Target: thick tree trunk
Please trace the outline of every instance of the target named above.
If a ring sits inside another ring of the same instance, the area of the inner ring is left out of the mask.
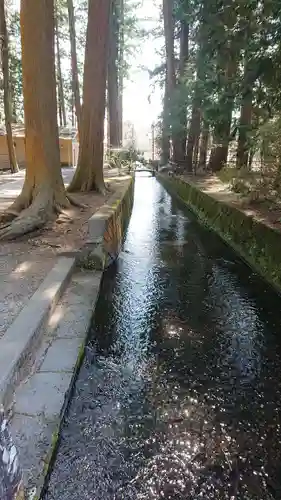
[[[175,87],[176,82],[175,67],[174,41],[174,25],[173,8],[174,0],[163,0],[164,29],[165,37],[166,60],[167,70],[167,86],[169,97],[170,99],[171,94]]]
[[[221,120],[216,124],[214,132],[214,145],[211,150],[209,161],[208,168],[211,172],[217,172],[221,170],[227,163],[229,146],[231,131],[232,114],[234,105],[234,95],[227,95],[226,101],[222,102],[221,108],[223,112]]]
[[[57,74],[58,92],[58,96],[60,113],[60,117],[61,125],[65,127],[66,127],[67,122],[66,117],[66,111],[64,95],[64,87],[61,67],[60,46],[59,34],[58,23],[58,14],[57,9],[56,7],[55,18],[55,28],[56,46]]]
[[[163,113],[162,121],[161,142],[161,165],[165,165],[168,163],[170,156],[170,144],[169,121],[169,104],[168,100],[167,81],[167,77],[166,75],[165,86],[164,94]]]
[[[72,127],[75,127],[75,101],[73,92],[72,90],[71,97],[71,119]]]
[[[187,130],[187,101],[184,99],[180,104],[179,115],[180,131],[176,136],[174,142],[174,161],[180,164],[185,162],[186,154]],[[180,50],[179,74],[178,85],[180,86],[185,85],[185,71],[189,56],[189,26],[185,20],[181,20]]]
[[[250,147],[249,138],[249,133],[251,129],[252,115],[252,93],[250,92],[245,95],[244,94],[241,106],[239,128],[239,132],[237,148],[236,164],[237,168],[248,168]]]
[[[195,90],[196,95],[195,95],[193,104],[189,130],[187,142],[186,155],[186,160],[185,162],[186,166],[186,170],[191,173],[193,170],[193,154],[195,145],[200,135],[200,119],[201,119],[200,115],[199,98],[197,90]]]
[[[83,106],[78,165],[73,179],[69,188],[72,191],[87,191],[96,190],[101,192],[105,191],[103,172],[104,130],[104,124],[106,97],[106,80],[110,11],[111,0],[89,0],[89,8],[85,56],[83,98]]]
[[[196,137],[194,145],[193,154],[193,164],[194,172],[196,173],[198,165],[199,146],[200,140],[200,124],[199,127],[199,133],[196,134]],[[201,121],[201,116],[200,119]]]
[[[108,99],[109,121],[109,143],[111,147],[116,148],[120,147],[121,145],[119,126],[120,123],[119,118],[119,110],[118,87],[118,69],[117,65],[118,63],[118,13],[114,1],[111,8],[110,23],[109,49],[108,62]]]
[[[0,25],[1,61],[3,76],[4,98],[4,107],[5,121],[7,144],[10,164],[11,172],[15,173],[19,171],[13,139],[11,121],[12,123],[11,96],[10,82],[9,71],[9,55],[8,36],[6,23],[5,6],[5,0],[0,0]]]
[[[81,122],[81,116],[82,112],[80,96],[79,82],[78,73],[77,50],[76,49],[76,39],[75,18],[74,11],[73,0],[67,0],[69,20],[69,28],[71,51],[71,58],[72,80],[72,88],[74,97],[76,114],[78,131],[80,138]],[[93,83],[94,86],[94,80]]]
[[[226,165],[228,156],[228,141],[227,144],[221,144],[212,149],[211,152],[209,160],[208,169],[212,172],[218,172]]]
[[[173,11],[174,5],[174,0],[163,0],[163,6],[164,28],[165,40],[166,62],[166,75],[167,83],[166,81],[167,89],[166,87],[167,96],[166,94],[168,112],[166,113],[167,121],[170,121],[169,117],[170,117],[172,109],[172,102],[176,84],[175,59],[174,41],[175,29],[174,15]],[[173,158],[177,156],[177,151],[178,147],[176,134],[174,132],[171,126],[171,131],[173,150]]]
[[[200,146],[199,157],[199,166],[202,170],[206,170],[207,157],[209,138],[209,127],[207,123],[203,122],[203,128],[201,136]]]
[[[243,93],[240,112],[239,130],[236,159],[236,164],[237,168],[248,168],[250,147],[249,138],[249,133],[251,130],[252,120],[253,102],[253,86],[256,75],[251,69],[250,65],[245,62]]]
[[[119,125],[118,127],[119,131],[120,143],[122,147],[123,141],[123,101],[124,79],[124,42],[125,44],[124,35],[124,0],[119,0],[119,10],[120,8],[119,17],[119,43],[118,50],[119,48],[118,64],[119,68],[118,73],[118,113]]]
[[[26,154],[26,175],[23,188],[21,193],[5,215],[19,215],[10,225],[3,228],[0,234],[2,238],[11,238],[42,227],[48,220],[70,204],[66,194],[60,168],[60,158],[58,134],[56,102],[55,58],[54,49],[54,5],[53,0],[21,0],[21,25],[23,84],[25,120]]]
[[[231,129],[232,115],[234,106],[235,94],[235,88],[234,83],[238,65],[238,52],[234,40],[228,49],[222,49],[218,59],[218,72],[225,72],[225,84],[221,92],[221,96],[219,100],[220,104],[219,105],[221,118],[217,120],[214,132],[214,140],[215,144],[211,151],[208,168],[213,172],[219,171],[227,164],[229,144],[231,137]]]
[[[191,117],[189,127],[187,140],[185,166],[187,172],[193,172],[193,160],[194,154],[193,154],[195,145],[199,142],[200,134],[201,115],[202,97],[202,92],[200,82],[204,80],[205,74],[205,42],[202,38],[202,27],[201,25],[199,40],[200,44],[197,53],[196,61],[197,73],[197,79],[195,83],[194,93],[193,97]],[[205,2],[204,7],[205,9]]]

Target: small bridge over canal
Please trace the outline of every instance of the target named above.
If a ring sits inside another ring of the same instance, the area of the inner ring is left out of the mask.
[[[150,173],[154,177],[157,170],[154,166],[147,164],[149,165],[145,165],[140,163],[134,165],[133,169],[135,173],[144,172]]]

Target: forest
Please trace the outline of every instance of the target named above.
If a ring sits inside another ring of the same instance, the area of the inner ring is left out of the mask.
[[[1,217],[0,238],[12,238],[39,228],[70,205],[76,203],[73,192],[106,191],[103,175],[104,149],[104,119],[107,112],[109,143],[112,149],[121,148],[123,136],[123,99],[125,82],[130,72],[130,56],[144,36],[161,41],[161,63],[153,69],[148,65],[152,86],[162,89],[163,109],[156,126],[156,138],[161,165],[173,162],[182,174],[215,174],[234,190],[255,200],[271,199],[278,202],[281,188],[281,153],[279,137],[281,128],[280,61],[281,19],[277,0],[152,0],[159,8],[158,25],[148,33],[143,32],[136,13],[141,1],[125,0],[33,0],[21,0],[20,9],[15,8],[12,0],[0,0],[1,64],[2,68],[0,118],[5,123],[11,170],[17,173],[18,167],[12,134],[12,124],[25,123],[26,176],[22,192]],[[64,187],[60,167],[58,138],[61,127],[76,128],[79,139],[79,156],[77,169],[68,190]]]
[[[12,1],[0,0],[1,36],[1,67],[2,71],[0,116],[5,125],[11,171],[16,173],[19,169],[12,135],[14,125],[24,123],[25,139],[26,174],[22,191],[9,208],[1,214],[0,239],[10,239],[43,227],[49,219],[54,218],[66,208],[77,203],[71,193],[95,191],[105,193],[106,188],[103,173],[104,151],[104,121],[106,107],[109,112],[109,131],[111,148],[121,147],[122,127],[122,110],[123,80],[127,73],[126,59],[130,53],[132,35],[137,29],[134,13],[134,2],[103,0],[76,1],[70,0],[21,0],[19,12]],[[59,153],[59,129],[66,126],[76,128],[79,141],[79,152],[78,165],[70,185],[65,189],[62,176]]]
[[[151,76],[161,82],[164,89],[163,110],[162,118],[158,125],[158,141],[164,165],[170,157],[186,173],[215,173],[224,181],[230,182],[232,189],[256,201],[271,198],[276,201],[280,196],[280,133],[281,129],[280,110],[280,64],[281,60],[280,41],[281,29],[280,6],[276,0],[163,0],[163,10],[165,45],[163,64],[154,70]]]

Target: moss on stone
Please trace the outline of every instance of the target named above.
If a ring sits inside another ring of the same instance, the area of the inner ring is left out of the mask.
[[[167,189],[171,191],[179,197],[198,217],[203,223],[212,229],[240,255],[254,269],[260,274],[280,292],[281,290],[281,255],[280,251],[281,241],[281,236],[280,232],[267,226],[261,222],[255,220],[238,209],[215,199],[211,196],[201,191],[195,186],[183,180],[178,178],[159,175],[158,177]]]

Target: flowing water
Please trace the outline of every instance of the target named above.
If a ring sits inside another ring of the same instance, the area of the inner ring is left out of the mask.
[[[199,226],[189,212],[175,201],[153,177],[138,176],[136,181],[135,204],[125,243],[117,263],[105,273],[85,358],[64,423],[57,457],[45,496],[45,500],[140,500],[223,499],[264,500],[281,499],[281,328],[279,319],[281,300],[230,251],[214,234]]]

